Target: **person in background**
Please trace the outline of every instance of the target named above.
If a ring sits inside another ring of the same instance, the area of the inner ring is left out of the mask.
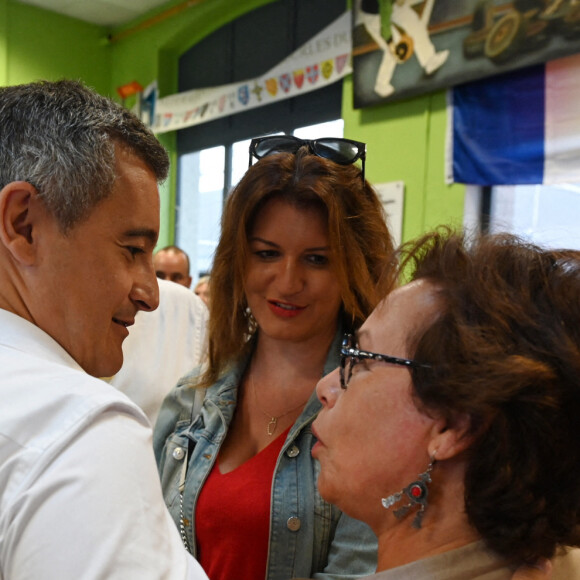
[[[198,557],[211,580],[246,578],[285,580],[298,576],[348,579],[371,573],[376,567],[376,539],[369,528],[322,500],[316,489],[318,467],[309,454],[315,442],[310,426],[320,408],[314,389],[319,378],[337,366],[341,335],[356,328],[394,283],[393,248],[381,202],[364,177],[365,144],[345,139],[300,140],[289,135],[253,139],[249,155],[259,159],[247,172],[225,202],[221,234],[212,265],[208,363],[182,380],[163,404],[155,429],[154,444],[167,504],[189,550]],[[363,171],[353,164],[362,157]]]
[[[158,182],[166,177],[169,164],[167,153],[148,129],[134,115],[75,81],[58,81],[0,88],[0,370],[0,578],[14,580],[34,578],[67,579],[208,579],[199,566],[185,551],[162,499],[151,444],[151,429],[143,412],[125,396],[96,377],[116,374],[123,361],[122,345],[138,312],[154,311],[158,303],[158,289],[151,258],[160,231]]]
[[[123,365],[120,371],[108,380],[114,386],[123,392],[143,410],[154,426],[163,400],[182,376],[201,363],[206,347],[206,335],[208,316],[208,310],[201,299],[189,290],[178,284],[158,279],[159,291],[159,307],[153,312],[145,314],[138,314],[129,335],[123,344]]]
[[[205,275],[200,278],[194,289],[194,293],[200,297],[204,302],[205,304],[209,306],[210,288],[210,275]]]
[[[580,546],[580,421],[580,260],[543,250],[509,235],[484,237],[470,243],[461,235],[443,229],[422,238],[405,249],[402,271],[412,274],[410,283],[387,296],[355,335],[347,335],[341,349],[341,367],[318,382],[317,391],[323,408],[312,427],[318,442],[311,453],[320,463],[319,490],[323,498],[372,527],[379,541],[377,574],[368,578],[387,580],[509,579],[516,567],[553,557],[553,579],[580,578],[580,550],[568,546]],[[543,571],[521,570],[519,577],[542,577]]]
[[[186,252],[174,245],[170,245],[163,248],[156,252],[153,259],[156,276],[160,279],[167,280],[180,284],[190,289],[192,280],[190,273],[190,263],[189,258]]]

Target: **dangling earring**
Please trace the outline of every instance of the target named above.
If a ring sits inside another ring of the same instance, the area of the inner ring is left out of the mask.
[[[395,510],[394,515],[399,519],[403,519],[414,506],[419,505],[419,509],[412,523],[412,527],[416,529],[420,529],[422,524],[423,515],[427,506],[428,489],[427,484],[432,482],[430,472],[431,474],[435,461],[435,455],[434,453],[426,470],[418,476],[417,480],[413,481],[401,491],[382,499],[382,504],[385,509],[388,509],[401,500],[405,495],[409,499],[409,503]]]
[[[249,306],[245,308],[244,312],[248,326],[248,337],[250,337],[258,330],[258,325],[256,320],[253,315]]]

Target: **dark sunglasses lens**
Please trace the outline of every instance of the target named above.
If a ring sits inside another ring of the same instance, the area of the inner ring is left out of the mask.
[[[313,145],[313,149],[316,154],[340,164],[349,164],[354,162],[360,154],[359,147],[357,144],[341,139],[329,139],[324,138],[315,140]]]
[[[300,140],[287,136],[273,136],[258,142],[254,149],[254,155],[260,159],[271,154],[286,152],[294,153],[299,149],[302,144]]]

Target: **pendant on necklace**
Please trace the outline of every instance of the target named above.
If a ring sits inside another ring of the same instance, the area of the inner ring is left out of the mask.
[[[269,436],[273,435],[276,429],[277,423],[277,418],[272,416],[267,426],[267,432]]]

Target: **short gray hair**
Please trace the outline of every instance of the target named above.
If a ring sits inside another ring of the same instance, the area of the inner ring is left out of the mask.
[[[0,88],[0,189],[15,181],[25,181],[34,185],[63,232],[68,231],[78,222],[89,215],[95,205],[110,194],[116,177],[115,166],[115,144],[124,147],[141,159],[151,169],[159,183],[168,176],[169,159],[166,151],[153,134],[134,114],[76,81],[62,80],[55,82],[43,81],[29,84]]]

